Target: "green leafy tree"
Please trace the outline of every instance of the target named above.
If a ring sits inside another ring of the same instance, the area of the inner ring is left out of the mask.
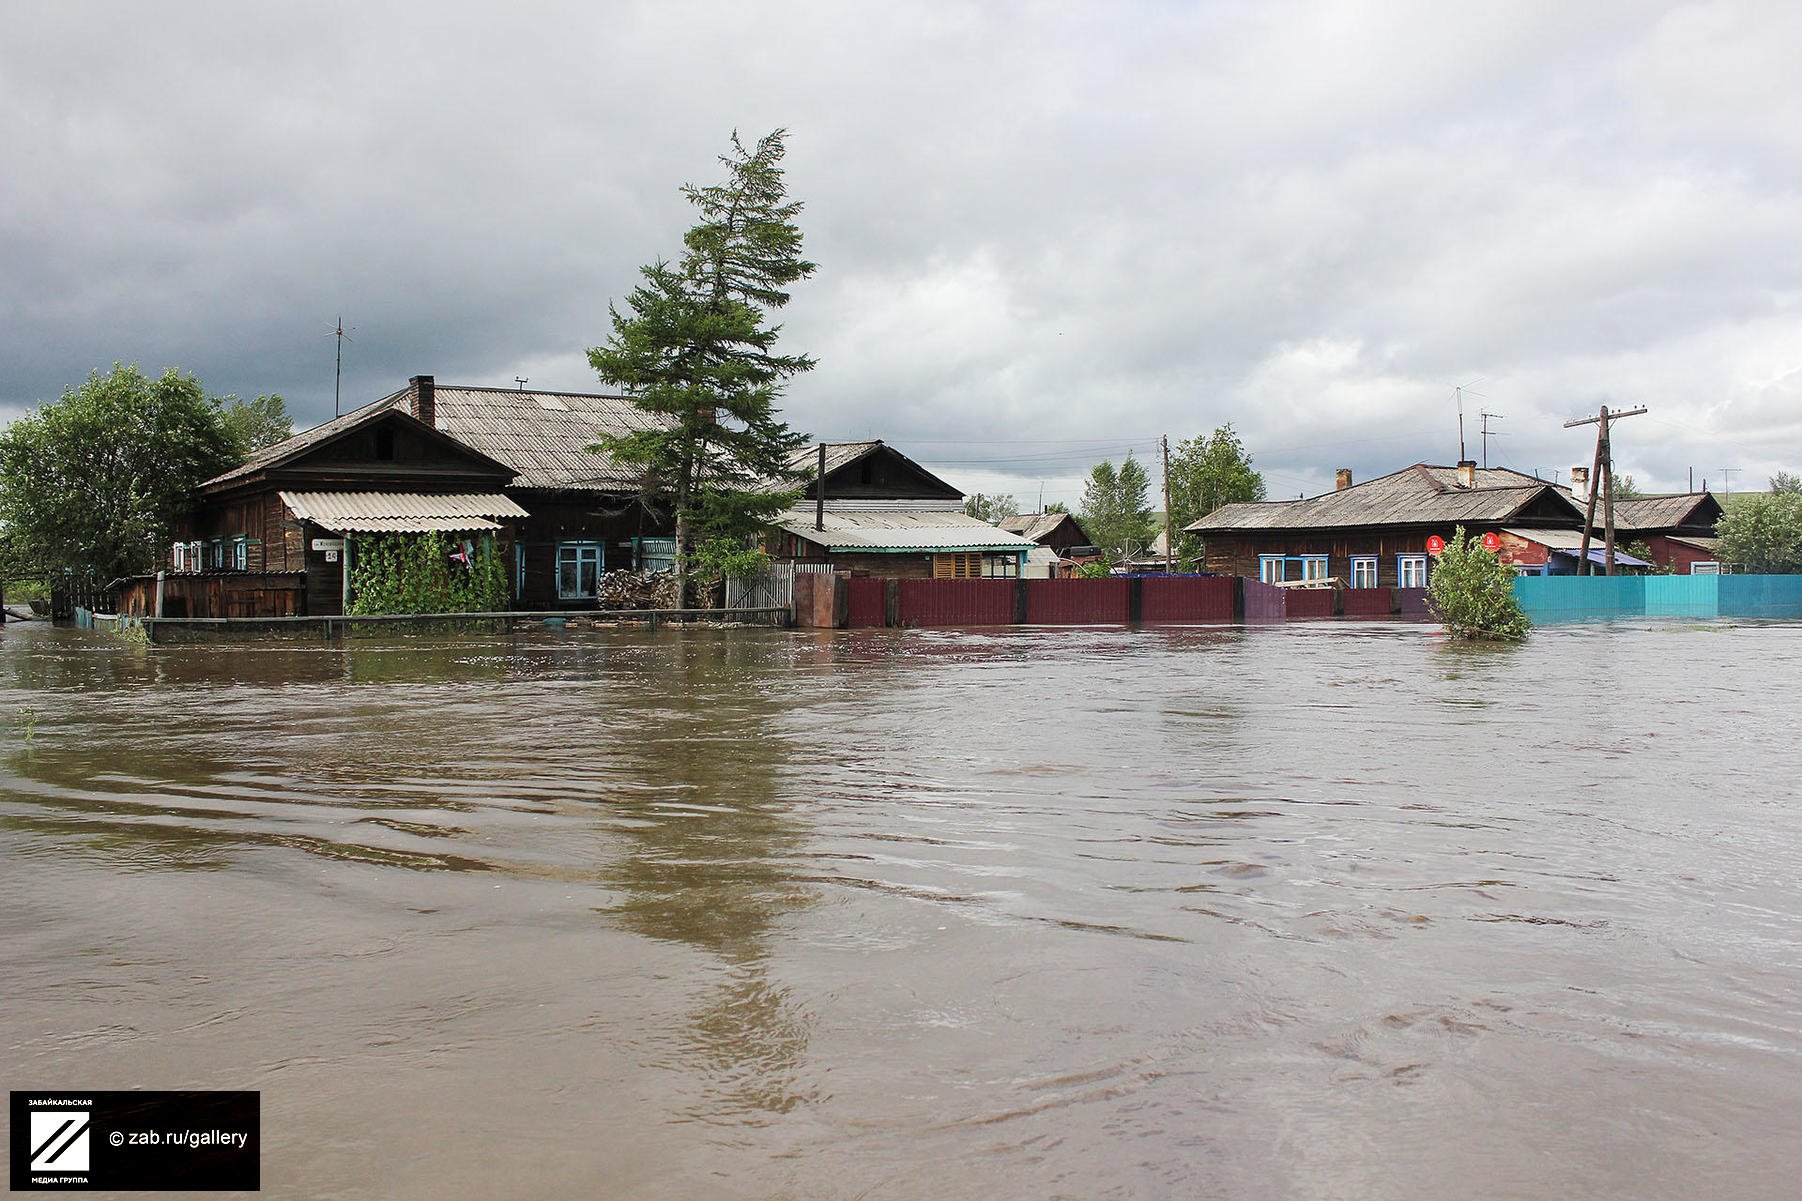
[[[1769,478],[1769,491],[1777,494],[1788,493],[1802,493],[1802,475],[1781,471]]]
[[[1169,460],[1171,523],[1178,534],[1174,549],[1184,570],[1192,570],[1200,563],[1205,549],[1199,536],[1182,532],[1189,525],[1226,504],[1266,499],[1266,487],[1262,475],[1252,467],[1252,458],[1230,423],[1225,423],[1210,434],[1184,440],[1175,447]]]
[[[967,515],[992,524],[997,524],[1004,519],[1019,512],[1017,500],[1012,494],[987,495],[978,493],[967,497],[964,502],[964,511]]]
[[[270,393],[247,401],[232,395],[221,402],[223,423],[238,449],[240,459],[246,458],[258,451],[286,440],[293,435],[293,423],[281,396]]]
[[[780,325],[769,324],[766,314],[789,303],[787,287],[812,275],[816,266],[800,257],[799,203],[786,201],[782,168],[784,130],[776,130],[748,150],[734,133],[725,183],[681,188],[701,218],[684,236],[685,251],[674,265],[661,260],[641,269],[642,283],[627,296],[624,311],[611,307],[612,333],[605,345],[589,350],[590,363],[604,381],[626,389],[633,404],[649,418],[646,429],[602,438],[595,449],[644,472],[646,503],[671,514],[676,535],[679,592],[685,605],[699,546],[723,541],[744,547],[759,528],[799,496],[799,477],[788,468],[789,455],[807,440],[778,418],[775,405],[787,380],[815,366],[811,357],[776,353]]]
[[[13,571],[74,572],[100,581],[152,568],[171,539],[174,526],[189,508],[192,487],[240,461],[237,444],[226,428],[220,409],[195,378],[172,369],[153,379],[135,367],[116,366],[106,376],[95,371],[83,385],[18,419],[0,435],[0,520],[7,528]]]
[[[1476,536],[1467,537],[1462,526],[1457,528],[1435,563],[1429,581],[1428,600],[1434,612],[1455,638],[1497,641],[1520,641],[1531,625],[1514,595],[1514,571],[1500,562],[1498,556],[1484,549]]]
[[[1615,473],[1612,478],[1613,499],[1617,501],[1636,499],[1640,498],[1644,495],[1638,487],[1632,475]]]
[[[1148,503],[1149,479],[1144,469],[1129,452],[1118,470],[1107,460],[1093,467],[1084,490],[1080,519],[1082,526],[1096,545],[1114,562],[1146,548],[1152,536],[1151,511]]]
[[[1749,572],[1781,574],[1802,573],[1802,491],[1774,491],[1768,494],[1744,497],[1717,522],[1718,552],[1723,560]]]
[[[1044,509],[1044,513],[1069,513],[1070,511],[1068,507],[1065,503],[1058,501],[1053,501],[1046,505]]]

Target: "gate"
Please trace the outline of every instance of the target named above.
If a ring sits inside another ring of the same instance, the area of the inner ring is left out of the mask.
[[[728,577],[726,583],[725,605],[726,609],[771,608],[792,607],[794,579],[797,572],[831,573],[833,566],[829,563],[774,562],[766,571],[755,575]]]

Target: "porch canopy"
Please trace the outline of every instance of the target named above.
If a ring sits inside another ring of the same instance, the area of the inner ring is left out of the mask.
[[[1549,551],[1575,559],[1579,558],[1582,550],[1583,535],[1581,529],[1506,528],[1505,533],[1546,546]],[[1614,559],[1617,566],[1638,567],[1649,567],[1653,564],[1623,552],[1617,540]],[[1592,533],[1588,555],[1590,562],[1605,564],[1605,549],[1601,536]]]
[[[336,533],[385,533],[499,531],[499,518],[525,518],[528,512],[506,496],[496,493],[431,494],[402,492],[279,492],[280,499],[296,517]]]

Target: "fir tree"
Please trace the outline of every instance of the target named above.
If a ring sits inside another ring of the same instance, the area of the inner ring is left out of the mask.
[[[767,323],[767,313],[788,304],[788,287],[812,274],[816,266],[800,257],[802,236],[794,221],[802,205],[786,201],[781,164],[785,131],[778,129],[747,149],[734,132],[725,183],[706,186],[683,185],[682,192],[700,213],[700,221],[684,235],[685,251],[675,264],[661,260],[640,270],[644,280],[625,300],[625,312],[610,307],[613,331],[605,345],[589,350],[589,361],[604,381],[626,389],[633,403],[651,418],[646,430],[603,438],[594,449],[645,472],[647,501],[672,513],[677,543],[682,604],[687,604],[688,579],[696,565],[729,561],[759,527],[796,498],[798,478],[787,466],[792,453],[808,440],[779,419],[775,405],[786,380],[815,366],[811,357],[776,353],[780,326]]]

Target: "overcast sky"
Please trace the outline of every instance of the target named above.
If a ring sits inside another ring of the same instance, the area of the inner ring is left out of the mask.
[[[0,417],[49,399],[114,361],[192,370],[213,393],[282,393],[304,427],[332,415],[334,320],[353,327],[342,378],[347,409],[430,372],[441,382],[604,391],[585,361],[643,262],[676,255],[693,214],[677,186],[715,180],[730,133],[789,129],[788,181],[817,271],[785,312],[785,347],[820,359],[784,402],[791,424],[826,438],[882,437],[967,489],[1076,501],[1090,464],[1233,423],[1279,498],[1328,489],[1339,465],[1361,478],[1459,455],[1455,386],[1468,383],[1464,437],[1480,459],[1479,410],[1494,412],[1488,462],[1546,474],[1590,461],[1594,427],[1561,428],[1602,403],[1651,409],[1617,427],[1616,464],[1648,489],[1701,485],[1762,488],[1772,471],[1802,469],[1802,5],[1766,4],[1455,3],[717,4],[242,4],[7,3],[0,49]]]

